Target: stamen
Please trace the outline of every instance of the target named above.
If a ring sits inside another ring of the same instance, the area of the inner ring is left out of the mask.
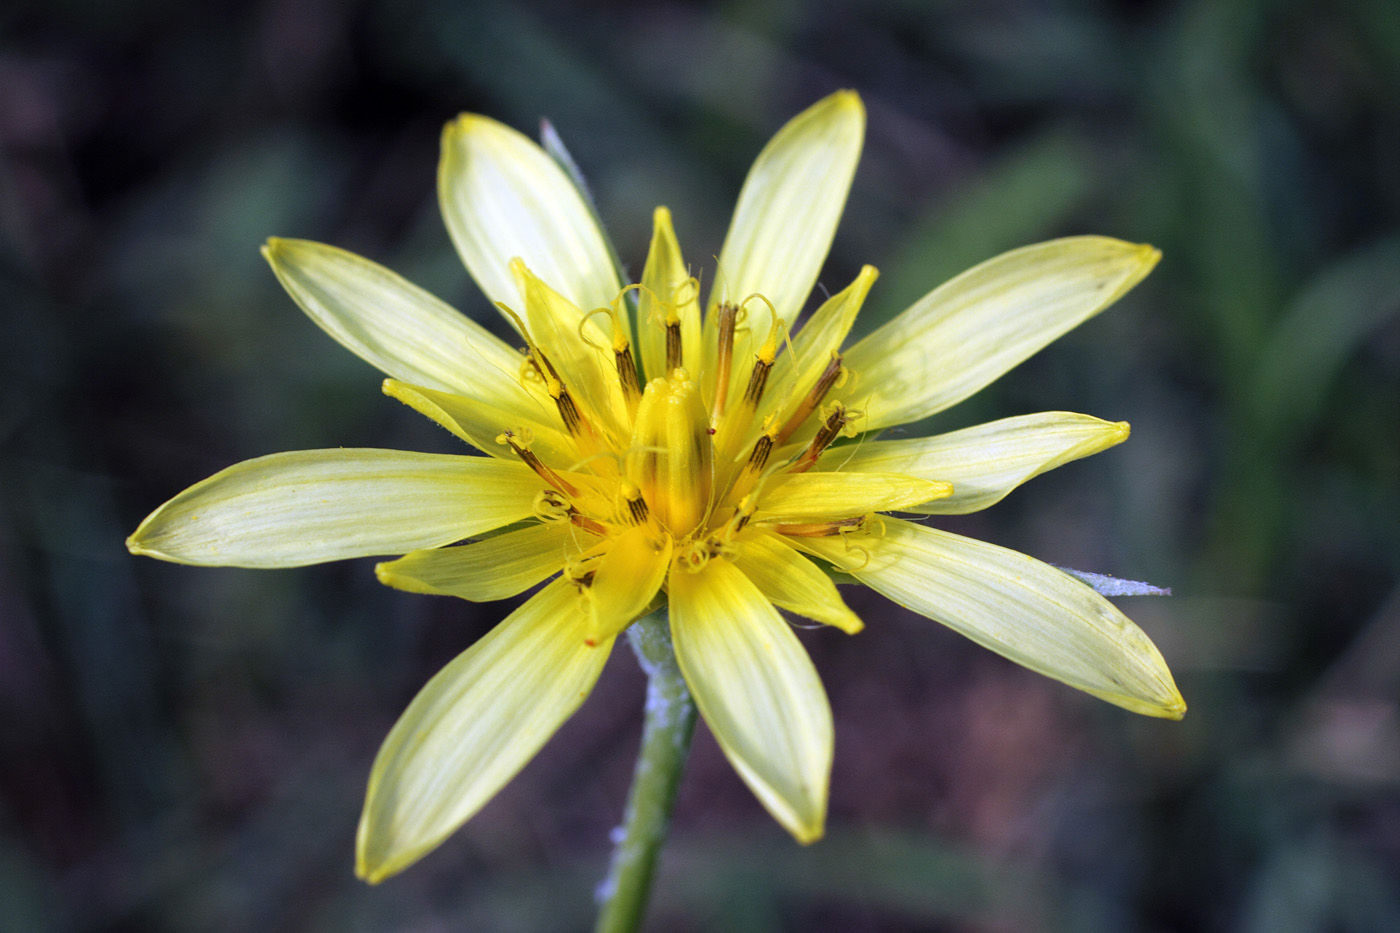
[[[626,400],[629,406],[634,408],[641,395],[641,391],[636,363],[633,358],[630,346],[624,346],[621,350],[614,350],[616,366],[620,383]]]
[[[727,400],[736,323],[739,309],[736,305],[721,302],[716,309],[717,331],[717,351],[715,394],[711,421],[716,423],[724,412]]]
[[[554,399],[562,421],[572,437],[578,437],[583,433],[586,425],[574,401],[566,388],[561,383],[557,383],[558,391],[550,393]]]
[[[578,490],[540,460],[528,447],[529,439],[522,436],[523,443],[517,443],[515,432],[507,430],[496,438],[497,442],[510,447],[515,454],[550,485],[567,495],[572,497],[578,495]]]
[[[678,317],[673,320],[667,320],[665,324],[666,332],[666,374],[681,366],[682,362],[681,324]]]
[[[836,384],[844,372],[840,355],[833,352],[829,362],[808,394],[779,432],[780,442],[786,442],[816,409],[830,389]]]
[[[860,530],[867,520],[864,516],[827,522],[800,524],[780,524],[773,526],[773,530],[781,534],[794,537],[824,537],[835,536],[847,531]]]
[[[757,352],[754,365],[744,398],[751,410],[756,409],[761,401],[766,384],[776,356],[779,342],[786,330],[784,322],[774,311],[770,317],[771,322],[769,333],[764,343]],[[772,312],[772,305],[761,295],[755,296],[767,304]]]
[[[619,307],[629,291],[642,289],[642,285],[634,284],[622,289],[608,308],[597,308],[582,317],[579,326],[579,334],[585,343],[591,343],[584,329],[584,325],[595,314],[606,314],[610,318],[614,355],[619,381],[630,409],[634,409],[641,394],[639,376]]]
[[[772,450],[776,444],[776,433],[770,430],[759,437],[755,443],[749,459],[746,465],[746,470],[755,474],[760,473],[766,465]]]
[[[727,531],[730,536],[736,535],[748,524],[756,510],[756,505],[752,496],[745,496],[735,508],[735,512],[730,521]]]
[[[569,514],[569,519],[572,524],[599,537],[607,537],[609,533],[606,527],[596,520],[583,515],[571,507]]]
[[[633,524],[640,525],[646,523],[649,517],[650,511],[642,495],[640,488],[631,482],[624,482],[622,486],[623,497],[627,505]]]
[[[852,414],[840,402],[834,402],[824,423],[803,453],[790,468],[790,472],[797,473],[805,472],[813,466],[822,452],[840,435],[850,421]]]

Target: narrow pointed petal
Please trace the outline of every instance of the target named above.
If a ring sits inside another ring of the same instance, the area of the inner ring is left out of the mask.
[[[699,375],[702,356],[702,335],[698,288],[684,262],[672,224],[671,214],[666,207],[657,207],[654,213],[654,231],[641,281],[644,287],[639,294],[637,330],[646,379],[667,377],[667,321],[673,314],[678,325],[681,350],[680,365],[693,375]]]
[[[440,546],[530,517],[542,481],[524,465],[481,458],[370,449],[335,449],[280,453],[238,463],[185,490],[150,514],[126,542],[131,552],[185,564],[262,568],[298,566],[356,557],[394,554]]]
[[[1085,415],[1061,412],[1048,412],[1009,418],[927,438],[868,442],[827,451],[818,461],[817,469],[892,472],[951,482],[953,490],[950,496],[907,508],[911,511],[932,514],[964,514],[988,508],[1027,480],[1076,459],[1086,457],[1125,441],[1130,434],[1127,422],[1108,422]]]
[[[538,146],[522,134],[492,119],[465,113],[444,129],[439,170],[439,198],[449,232],[468,270],[490,300],[517,307],[521,297],[510,269],[510,261],[518,256],[557,291],[583,310],[609,306],[621,288],[603,234],[585,200],[563,170]]]
[[[672,551],[672,542],[669,535],[657,535],[654,528],[639,526],[621,534],[611,541],[607,551],[598,562],[596,572],[586,595],[591,604],[588,638],[595,641],[614,637],[639,617],[651,602],[665,581]]]
[[[384,742],[374,764],[357,837],[357,875],[374,884],[406,868],[432,850],[476,812],[527,763],[590,693],[611,650],[612,639],[590,648],[581,639],[586,616],[572,584],[562,580],[548,586],[442,670],[417,695]]]
[[[731,764],[773,817],[802,843],[813,842],[823,834],[834,739],[831,711],[823,687],[807,653],[783,619],[748,577],[724,559],[713,559],[697,572],[678,569],[670,578],[671,627],[678,661],[700,711]]]
[[[406,382],[478,399],[508,410],[529,402],[518,380],[523,357],[477,324],[427,292],[389,270],[348,251],[315,242],[273,238],[262,249],[282,285],[313,321],[341,344],[388,375]]]
[[[378,564],[375,569],[380,583],[410,592],[453,596],[479,602],[502,599],[521,593],[560,571],[567,560],[598,540],[565,522],[530,525],[465,545],[414,551],[397,560]]]
[[[762,150],[746,178],[719,259],[711,308],[718,296],[736,303],[759,292],[771,302],[779,317],[791,323],[802,310],[826,258],[859,160],[865,129],[865,111],[859,96],[850,90],[829,95],[789,121]],[[747,336],[736,345],[736,359],[749,360],[749,345],[758,346],[769,332],[770,311],[761,301],[748,303]]]
[[[802,546],[847,572],[895,602],[943,624],[1019,664],[1129,710],[1146,715],[1180,719],[1186,708],[1164,661],[1146,634],[1107,600],[1077,578],[1018,552],[896,519],[886,519],[882,537],[872,535],[803,539]]]
[[[942,410],[976,392],[1054,340],[1112,304],[1148,274],[1161,256],[1155,248],[1097,236],[1080,236],[1051,241],[1010,251],[983,263],[945,283],[849,350],[844,360],[854,376],[843,397],[866,414],[863,431],[914,421]]]
[[[509,447],[497,442],[503,431],[511,431],[521,436],[528,433],[532,449],[547,462],[568,463],[578,458],[577,444],[564,433],[536,418],[525,417],[518,412],[508,412],[462,396],[388,379],[382,386],[385,394],[402,402],[488,455],[504,459],[515,459]],[[535,413],[542,419],[557,421],[557,412],[551,412],[539,402]]]
[[[733,542],[734,563],[758,588],[766,598],[782,608],[853,634],[863,630],[863,623],[845,604],[832,580],[811,561],[781,539],[778,535],[757,531]]]
[[[947,495],[952,491],[951,484],[898,474],[878,473],[812,472],[777,478],[773,485],[764,489],[754,521],[806,522],[839,519],[881,512],[907,509]]]

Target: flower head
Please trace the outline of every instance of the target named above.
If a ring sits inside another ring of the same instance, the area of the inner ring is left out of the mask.
[[[372,555],[404,555],[375,567],[381,582],[407,590],[489,601],[547,584],[428,683],[390,733],[374,765],[358,840],[358,873],[374,882],[415,862],[464,822],[525,764],[589,693],[618,634],[652,607],[667,605],[677,659],[703,716],[736,770],[774,817],[803,843],[822,835],[833,746],[832,714],[817,673],[779,609],[854,633],[863,627],[832,583],[832,568],[1028,667],[1138,713],[1179,718],[1185,707],[1159,652],[1129,619],[1082,581],[1027,556],[886,513],[957,514],[988,507],[1031,476],[1125,440],[1128,425],[1060,412],[1025,415],[925,439],[873,440],[880,429],[923,418],[958,402],[1124,294],[1156,265],[1157,250],[1101,237],[1064,238],[999,255],[939,287],[885,326],[847,348],[846,336],[878,273],[868,266],[796,327],[834,234],[864,140],[864,108],[854,92],[837,92],[791,120],[760,154],[743,188],[703,313],[700,284],[682,257],[667,209],[658,207],[641,283],[623,288],[593,211],[564,170],[528,138],[488,118],[465,114],[445,129],[439,184],[448,230],[472,276],[518,334],[517,350],[391,271],[332,246],[274,238],[263,251],[287,291],[323,330],[389,376],[383,390],[445,427],[481,456],[342,449],[278,454],[237,464],[181,493],[146,519],[128,541],[133,552],[191,564],[281,567]]]

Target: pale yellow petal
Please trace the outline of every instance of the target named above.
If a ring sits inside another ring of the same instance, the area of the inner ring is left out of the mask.
[[[612,648],[611,639],[589,648],[582,639],[586,616],[572,583],[561,580],[549,585],[431,679],[404,712],[384,742],[374,764],[357,838],[357,875],[374,884],[406,868],[432,850],[476,812],[525,765],[590,693]]]
[[[518,307],[521,297],[508,265],[518,256],[542,278],[574,304],[586,310],[609,305],[621,288],[603,235],[586,202],[562,169],[537,145],[522,134],[498,122],[479,115],[463,114],[444,128],[439,172],[439,199],[449,232],[468,270],[491,301]]]
[[[785,542],[778,535],[755,529],[733,542],[734,563],[770,601],[784,609],[841,629],[849,634],[859,632],[864,624],[845,604],[832,580],[811,561]]]
[[[394,554],[440,546],[530,517],[541,480],[522,464],[472,457],[370,449],[334,449],[280,453],[238,463],[185,490],[150,514],[126,542],[133,553],[186,564],[264,568],[298,566],[355,557]]]
[[[1112,304],[1148,274],[1161,256],[1155,248],[1102,237],[1081,235],[1020,248],[987,261],[945,283],[849,350],[844,359],[853,376],[841,395],[852,408],[865,410],[864,431],[926,418],[973,394],[1049,343]]]
[[[826,258],[860,157],[865,128],[865,110],[857,93],[842,90],[823,99],[789,121],[762,150],[745,180],[719,259],[710,307],[719,299],[740,303],[754,292],[770,301],[779,317],[792,324],[804,306]],[[762,301],[747,303],[747,329],[736,342],[735,360],[750,361],[752,352],[768,335],[771,312]],[[746,367],[737,367],[734,379],[747,378]]]
[[[669,535],[659,534],[650,526],[639,526],[615,536],[609,541],[607,550],[596,563],[594,577],[584,593],[590,604],[589,638],[595,640],[614,637],[641,615],[651,602],[665,581],[672,551],[672,542]]]
[[[830,707],[819,678],[804,648],[775,609],[744,573],[722,558],[715,558],[697,572],[675,569],[670,578],[671,629],[678,661],[700,711],[731,764],[773,817],[802,843],[812,842],[823,834],[834,739]]]
[[[809,522],[853,517],[875,512],[903,510],[949,494],[952,487],[948,484],[900,474],[865,473],[811,472],[776,477],[762,491],[754,521],[786,522]]]
[[[879,534],[803,539],[798,543],[899,604],[946,625],[1019,664],[1132,711],[1150,716],[1181,718],[1186,708],[1163,658],[1147,636],[1117,608],[1079,579],[1018,552],[896,519],[886,519]]]
[[[641,281],[644,287],[639,293],[637,331],[646,379],[670,376],[667,370],[667,320],[674,318],[680,341],[680,365],[693,375],[699,375],[702,356],[701,327],[698,286],[684,262],[672,224],[671,214],[666,207],[657,207],[654,213],[654,231]]]
[[[475,398],[508,410],[529,402],[518,380],[523,357],[515,350],[437,298],[384,267],[342,249],[309,241],[273,238],[264,247],[262,252],[286,290],[315,323],[347,348],[389,376],[414,384]]]
[[[564,522],[529,525],[465,545],[414,551],[397,560],[378,564],[375,569],[381,583],[410,592],[454,596],[478,602],[502,599],[519,594],[562,570],[567,560],[599,540]]]
[[[818,469],[853,471],[894,472],[953,483],[952,495],[907,508],[911,511],[933,514],[963,514],[990,507],[1027,480],[1069,462],[1096,453],[1127,440],[1130,428],[1126,422],[1112,423],[1085,415],[1061,412],[1048,412],[1009,418],[927,438],[872,441],[830,450],[818,460]]]

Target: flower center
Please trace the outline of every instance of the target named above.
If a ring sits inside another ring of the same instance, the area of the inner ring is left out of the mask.
[[[545,521],[566,520],[587,533],[609,539],[644,526],[675,541],[677,561],[702,566],[749,523],[760,508],[763,489],[784,474],[806,472],[837,437],[856,433],[851,424],[861,415],[838,402],[823,403],[846,373],[834,351],[824,368],[806,367],[809,379],[803,384],[791,355],[781,356],[788,342],[786,323],[774,313],[764,341],[743,360],[736,351],[746,315],[741,305],[721,303],[710,314],[701,333],[704,346],[702,372],[691,373],[683,365],[682,328],[673,307],[638,326],[664,328],[665,374],[651,373],[643,388],[626,327],[619,315],[620,296],[614,307],[580,315],[578,333],[566,335],[584,346],[540,345],[512,313],[527,342],[525,373],[541,401],[555,407],[562,429],[572,440],[579,457],[575,463],[545,463],[530,448],[529,431],[507,431],[497,439],[547,483],[536,512]],[[780,532],[799,535],[837,534],[849,529],[853,519],[835,523],[773,526]],[[611,347],[587,337],[593,318],[602,314],[612,320]],[[571,374],[590,385],[575,387],[565,380]],[[571,367],[556,365],[552,357],[567,357]],[[747,300],[768,303],[761,295]]]

